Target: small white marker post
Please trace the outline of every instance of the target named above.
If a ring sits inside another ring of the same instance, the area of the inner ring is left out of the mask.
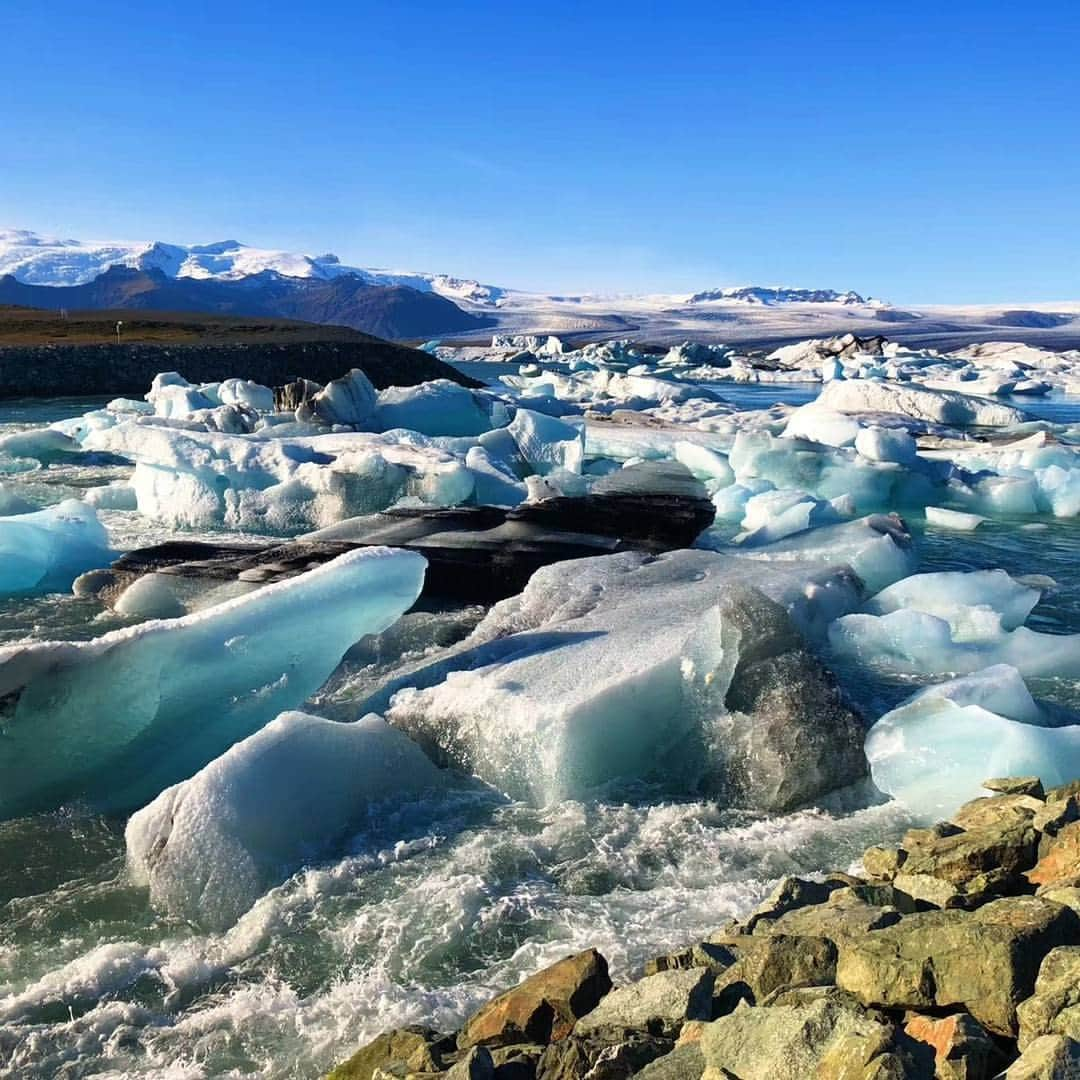
[[[117,344],[119,345],[121,342],[121,329],[123,322],[118,320],[116,324],[116,328]]]

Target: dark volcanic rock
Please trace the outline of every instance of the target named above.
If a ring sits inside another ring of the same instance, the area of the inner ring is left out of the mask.
[[[210,382],[233,376],[250,379],[273,388],[306,376],[324,383],[347,374],[353,368],[361,369],[378,389],[445,378],[473,388],[481,385],[429,354],[375,338],[359,341],[308,341],[285,344],[267,343],[239,344],[152,344],[34,345],[0,347],[0,398],[111,395],[142,396],[157,372],[178,370],[193,383]]]
[[[712,520],[713,505],[695,492],[687,495],[640,491],[555,499],[510,510],[489,506],[424,509],[405,508],[349,519],[294,541],[267,546],[243,546],[173,541],[124,554],[109,571],[96,571],[77,582],[79,595],[98,595],[109,604],[142,574],[157,572],[218,583],[233,579],[262,584],[294,576],[356,547],[386,545],[416,550],[429,560],[423,596],[455,601],[491,603],[520,592],[537,569],[555,562],[628,550],[664,551],[688,546]]]

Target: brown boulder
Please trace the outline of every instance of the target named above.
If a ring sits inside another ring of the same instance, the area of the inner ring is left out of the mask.
[[[590,949],[551,965],[500,995],[477,1011],[467,1020],[458,1037],[458,1046],[464,1049],[476,1045],[500,1046],[518,1043],[544,1044],[567,1035],[577,1020],[595,1008],[612,986],[606,961],[595,949]]]

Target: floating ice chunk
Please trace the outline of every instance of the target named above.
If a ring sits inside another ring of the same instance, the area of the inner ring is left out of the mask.
[[[373,426],[377,403],[377,392],[365,373],[359,369],[352,369],[346,375],[332,381],[314,395],[310,404],[311,413],[322,422],[331,425],[341,425],[362,429]],[[303,410],[306,417],[308,410]]]
[[[28,458],[45,464],[70,458],[80,453],[81,447],[74,438],[62,431],[52,427],[39,427],[0,436],[0,454],[16,458]]]
[[[382,804],[402,801],[445,788],[448,775],[434,766],[414,742],[373,714],[351,723],[339,723],[298,712],[286,712],[218,757],[190,779],[168,789],[130,819],[126,829],[128,864],[136,881],[148,885],[154,908],[218,931],[229,927],[260,895],[305,862],[331,851]]]
[[[1080,724],[1060,727],[1041,726],[1047,719],[1026,690],[1018,673],[1006,666],[993,666],[978,673],[923,690],[882,718],[867,733],[866,751],[875,785],[927,820],[946,818],[964,802],[982,794],[982,783],[988,776],[1039,775],[1047,786],[1063,783],[1080,773]]]
[[[1040,597],[1040,590],[1016,581],[1003,569],[965,572],[951,571],[917,574],[907,577],[880,591],[867,602],[867,611],[877,616],[904,609],[912,609],[943,618],[956,629],[965,622],[965,611],[976,606],[991,609],[996,613],[996,627],[1011,631],[1024,624]]]
[[[223,405],[241,406],[259,413],[272,413],[275,407],[273,390],[254,381],[237,378],[230,378],[222,381],[217,392],[218,398]]]
[[[972,531],[987,519],[979,514],[961,512],[941,507],[926,506],[925,511],[926,520],[928,524],[941,528],[959,531]]]
[[[686,441],[675,443],[674,450],[674,458],[687,467],[694,476],[700,479],[717,480],[719,486],[726,486],[734,482],[735,476],[726,456],[714,449],[698,444]]]
[[[1026,676],[1076,677],[1080,672],[1080,634],[1062,635],[1039,633],[1017,623],[1038,597],[1038,592],[1013,582],[1002,572],[986,572],[926,575],[939,581],[902,586],[883,606],[899,601],[906,594],[911,606],[897,608],[881,615],[853,614],[838,619],[829,629],[830,645],[836,653],[882,671],[917,675],[972,672],[998,663],[1013,666]],[[984,587],[983,603],[965,604],[966,594]]]
[[[805,439],[824,445],[836,447],[850,446],[854,444],[861,430],[859,421],[840,412],[823,407],[815,401],[796,409],[790,416],[784,431],[784,437]]]
[[[454,671],[438,667],[435,686],[423,679],[394,694],[387,718],[505,792],[542,803],[582,797],[611,781],[659,777],[691,792],[728,768],[727,752],[754,740],[751,721],[737,717],[724,705],[740,656],[776,656],[764,646],[754,654],[754,627],[772,626],[786,643],[780,651],[799,650],[798,636],[783,609],[799,627],[816,627],[829,614],[856,602],[857,591],[849,574],[800,565],[780,568],[720,554],[686,550],[653,557],[629,553],[563,562],[538,570],[521,595],[497,604],[462,648]],[[791,767],[784,783],[800,790],[815,771],[816,749]],[[799,681],[802,662],[790,657],[786,686]],[[805,694],[832,715],[811,685],[823,686],[808,674]],[[805,745],[789,728],[786,745],[817,746],[807,730]],[[762,799],[761,791],[747,791],[748,800]],[[777,629],[774,608],[787,630]],[[751,789],[755,769],[747,763]],[[760,768],[768,773],[763,750]]]
[[[842,413],[894,413],[925,421],[956,426],[1008,426],[1024,422],[1028,417],[1021,411],[991,400],[955,391],[935,390],[906,383],[895,383],[863,379],[851,379],[826,383],[817,401],[820,405]]]
[[[413,386],[388,388],[378,393],[377,420],[380,430],[400,428],[416,431],[429,436],[476,436],[490,429],[492,424],[487,410],[469,389],[446,379],[438,379]]]
[[[889,428],[876,426],[861,429],[854,441],[856,451],[863,457],[873,461],[894,462],[905,465],[914,465],[917,457],[915,442],[910,433],[901,428]]]
[[[143,804],[167,786],[186,777],[283,710],[299,705],[324,682],[349,647],[366,634],[382,632],[413,604],[421,589],[426,563],[417,553],[372,548],[349,552],[309,572],[198,613],[115,631],[87,643],[46,642],[0,649],[3,739],[0,743],[0,817],[6,818],[80,799],[105,810],[129,809]]]
[[[189,419],[194,412],[213,409],[218,403],[195,387],[167,383],[151,390],[146,396],[148,401],[153,405],[155,415],[168,419]]]
[[[915,557],[911,547],[911,539],[901,520],[894,515],[872,515],[854,521],[824,526],[765,545],[738,549],[748,559],[776,562],[802,562],[823,565],[847,565],[857,574],[869,592],[877,591],[911,574],[915,565]]]
[[[34,504],[23,498],[4,484],[0,484],[0,517],[7,517],[26,514],[38,509]]]
[[[508,428],[523,458],[538,474],[543,475],[559,467],[575,473],[581,473],[584,454],[584,435],[581,429],[552,417],[528,409],[519,409]]]
[[[107,533],[98,520],[93,508],[77,500],[66,500],[60,504],[38,511],[0,518],[0,595],[7,595],[68,590],[76,577],[85,571],[107,565],[113,557]]]
[[[516,506],[526,499],[526,486],[500,461],[492,457],[483,446],[474,446],[466,452],[465,463],[472,473],[474,482],[474,499],[479,504],[506,506]]]
[[[746,501],[742,527],[744,532],[734,539],[745,547],[754,547],[774,542],[790,535],[803,532],[816,526],[837,522],[838,515],[830,503],[816,499],[805,492],[794,490],[773,490],[754,495]]]
[[[138,508],[138,501],[135,491],[127,481],[115,481],[105,485],[88,489],[84,496],[84,501],[97,509],[103,509],[133,511]]]

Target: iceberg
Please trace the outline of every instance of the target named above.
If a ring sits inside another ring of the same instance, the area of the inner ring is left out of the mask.
[[[57,505],[33,512],[0,517],[0,595],[68,591],[76,577],[88,570],[108,565],[113,557],[108,536],[93,507],[77,500],[67,500]]]
[[[446,788],[448,779],[412,741],[373,714],[351,723],[339,723],[298,712],[285,712],[211,762],[190,779],[169,788],[129,819],[125,833],[128,866],[135,882],[149,886],[152,905],[164,913],[216,930],[226,929],[265,891],[309,860],[326,854],[361,826],[374,810]]]
[[[166,787],[190,775],[283,710],[298,706],[327,679],[347,649],[362,637],[388,628],[412,605],[421,591],[426,563],[419,554],[380,548],[351,551],[309,572],[208,609],[170,621],[155,621],[115,631],[88,642],[46,642],[0,648],[0,728],[0,820],[81,800],[109,812],[143,805]]]
[[[383,430],[398,428],[406,429],[430,436],[476,436],[490,429],[492,425],[488,412],[473,392],[458,384],[445,379],[438,379],[407,387],[390,387],[378,393],[376,414],[379,428]]]
[[[845,614],[828,629],[832,651],[862,665],[888,673],[918,675],[968,673],[999,664],[1011,665],[1026,676],[1075,677],[1080,674],[1080,634],[1059,635],[1038,632],[1022,625],[1039,598],[1040,592],[1013,580],[1003,570],[917,575],[884,591],[867,603],[868,613]]]
[[[709,552],[684,550],[654,557],[629,552],[559,563],[536,571],[522,594],[497,604],[453,656],[410,676],[406,685],[392,694],[386,719],[411,734],[435,756],[474,773],[502,792],[540,804],[585,797],[612,782],[658,779],[686,792],[713,791],[744,805],[773,809],[794,805],[862,776],[863,725],[843,705],[826,672],[805,649],[799,628],[814,634],[832,614],[858,603],[858,587],[849,572],[804,565],[778,567]]]
[[[866,752],[875,785],[929,822],[947,817],[965,802],[982,794],[982,781],[991,776],[1039,776],[1048,788],[1080,775],[1080,716],[1067,726],[1046,726],[1061,722],[1035,703],[1015,668],[997,664],[967,676],[924,689],[877,721],[866,736]]]
[[[835,379],[826,383],[814,404],[844,414],[891,413],[931,423],[953,426],[980,426],[1001,427],[1020,424],[1029,419],[1022,411],[989,399],[952,390],[931,389],[924,386],[867,379]]]
[[[527,409],[518,409],[508,429],[515,441],[522,457],[537,474],[543,475],[561,468],[574,473],[581,473],[584,454],[584,436],[581,429],[550,416]]]
[[[228,527],[250,532],[288,534],[320,528],[351,516],[378,512],[407,497],[432,506],[456,505],[472,497],[475,479],[463,461],[417,434],[406,438],[368,433],[338,433],[280,438],[266,438],[202,431],[178,430],[136,420],[90,434],[86,443],[121,453],[136,463],[131,482],[140,514],[179,528]]]

